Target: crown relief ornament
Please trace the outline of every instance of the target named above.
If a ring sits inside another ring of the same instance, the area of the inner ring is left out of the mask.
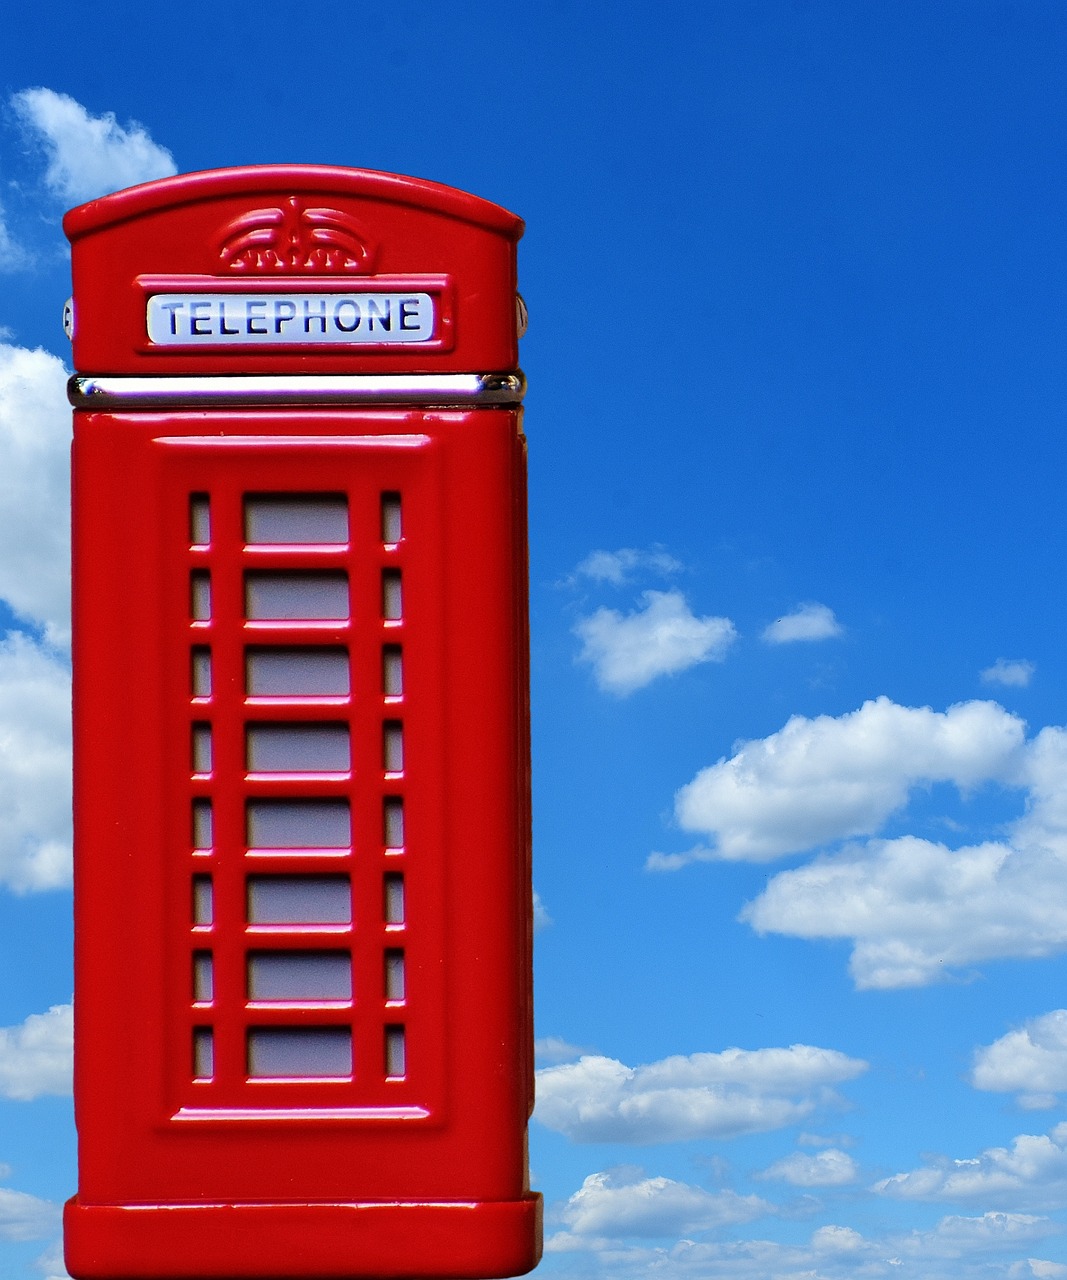
[[[234,272],[290,273],[369,272],[373,266],[373,251],[354,220],[344,212],[335,209],[306,206],[298,197],[288,197],[280,207],[253,209],[235,219],[223,229],[219,253],[221,261]]]

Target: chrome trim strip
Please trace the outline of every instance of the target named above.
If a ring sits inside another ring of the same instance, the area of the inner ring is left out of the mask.
[[[68,382],[68,399],[75,408],[94,410],[266,406],[376,404],[380,405],[461,406],[518,405],[522,400],[527,384],[521,370],[509,373],[465,374],[246,375],[204,376],[108,376],[74,375]]]

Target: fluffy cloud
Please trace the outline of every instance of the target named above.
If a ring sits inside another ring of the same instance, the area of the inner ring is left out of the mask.
[[[741,916],[757,930],[807,938],[847,938],[854,944],[849,968],[859,988],[911,987],[937,981],[979,962],[1005,957],[1038,958],[1067,949],[1067,732],[1047,727],[1029,744],[1018,762],[1019,780],[1027,785],[1027,812],[1009,828],[1007,840],[952,848],[942,843],[906,836],[891,840],[872,840],[773,877],[762,894],[746,906]]]
[[[0,1028],[0,1095],[17,1100],[29,1100],[44,1095],[69,1095],[71,1091],[73,1040],[72,1005],[52,1006],[46,1013],[31,1015],[19,1026]]]
[[[682,567],[681,563],[662,550],[641,550],[630,548],[622,548],[613,552],[598,550],[591,553],[578,565],[574,573],[574,578],[582,577],[619,586],[630,580],[637,572],[648,572],[660,575],[669,575],[679,572]]]
[[[645,591],[643,595],[644,607],[626,616],[614,609],[601,608],[578,623],[574,630],[582,642],[580,660],[592,664],[597,685],[605,691],[622,696],[633,692],[660,676],[677,673],[699,663],[722,660],[737,635],[733,623],[727,618],[694,616],[682,592]]]
[[[775,1163],[760,1175],[764,1180],[780,1180],[799,1187],[825,1187],[846,1185],[856,1180],[858,1167],[851,1157],[839,1149],[830,1148],[813,1155],[797,1152]]]
[[[702,1138],[724,1138],[776,1129],[799,1121],[820,1106],[837,1101],[832,1088],[863,1074],[868,1064],[837,1051],[804,1045],[748,1051],[733,1048],[720,1052],[677,1056],[634,1068],[608,1057],[588,1055],[573,1063],[547,1067],[538,1072],[536,1120],[578,1142],[628,1142],[644,1144]]]
[[[0,1187],[0,1238],[15,1241],[26,1241],[43,1239],[53,1235],[60,1227],[61,1210],[59,1205],[19,1191]]]
[[[0,882],[20,893],[62,887],[70,882],[71,848],[70,782],[71,766],[70,729],[70,676],[63,662],[22,634],[14,633],[0,641]]]
[[[71,416],[65,393],[67,373],[60,360],[46,352],[0,343],[0,546],[0,595],[19,615],[44,625],[53,639],[61,643],[69,636],[69,459]]]
[[[938,1201],[981,1201],[1003,1210],[1023,1203],[1028,1208],[1052,1208],[1067,1205],[1067,1123],[1061,1123],[1044,1135],[1023,1134],[1016,1137],[1010,1147],[989,1148],[976,1157],[934,1162],[912,1171],[894,1175],[875,1184],[872,1190],[880,1194],[903,1200]]]
[[[1048,726],[1027,742],[1023,722],[992,701],[972,701],[941,711],[899,706],[884,696],[840,717],[794,718],[769,738],[742,744],[732,757],[702,771],[676,795],[679,825],[708,834],[711,842],[682,854],[652,854],[648,867],[668,871],[692,862],[724,859],[762,861],[792,853],[817,853],[806,865],[776,875],[740,915],[754,929],[810,939],[849,939],[853,945],[850,967],[857,987],[882,988],[924,985],[991,958],[1046,956],[1067,949],[1067,730]],[[1017,793],[1022,816],[998,829],[998,838],[957,846],[911,835],[882,840],[875,835],[891,816],[904,809],[914,788],[952,782],[963,793],[994,784]]]
[[[535,1056],[538,1061],[555,1064],[572,1061],[580,1057],[585,1051],[581,1048],[571,1044],[560,1037],[551,1036],[537,1039],[535,1043]]]
[[[34,1265],[35,1269],[42,1273],[43,1280],[71,1280],[64,1264],[62,1239],[54,1243],[45,1253],[35,1260]]]
[[[793,613],[779,618],[764,629],[761,639],[770,644],[782,644],[803,641],[815,641],[839,636],[844,631],[829,606],[817,603],[801,604]]]
[[[1033,662],[1022,659],[1010,660],[999,657],[992,666],[983,670],[980,674],[983,682],[1013,687],[1026,687],[1037,669]]]
[[[1035,1108],[1056,1105],[1056,1093],[1067,1091],[1067,1009],[1058,1009],[1029,1021],[987,1046],[979,1047],[969,1081],[979,1090],[1018,1093],[1021,1105]]]
[[[113,112],[94,117],[72,97],[38,86],[12,95],[11,103],[15,111],[48,152],[48,165],[45,180],[51,190],[66,201],[75,203],[91,199],[111,191],[176,173],[176,166],[171,153],[151,139],[144,126],[132,121],[126,128],[119,125]]]
[[[714,1193],[662,1177],[655,1177],[628,1183],[619,1182],[607,1172],[588,1175],[581,1188],[566,1202],[559,1215],[569,1232],[577,1236],[655,1237],[705,1232],[723,1226],[749,1221],[770,1212],[771,1206],[756,1196],[741,1196],[729,1190]]]
[[[566,1230],[546,1240],[546,1254],[569,1253],[567,1276],[595,1280],[644,1280],[653,1275],[659,1280],[798,1280],[801,1276],[829,1280],[1021,1280],[1055,1280],[1067,1270],[1059,1264],[1032,1257],[1019,1261],[1019,1254],[1061,1232],[1063,1227],[1047,1218],[1023,1213],[987,1212],[978,1217],[948,1216],[931,1229],[870,1238],[847,1226],[830,1224],[817,1228],[806,1243],[786,1244],[768,1240],[704,1241],[682,1238],[669,1247],[653,1247],[616,1238],[590,1237]]]
[[[683,829],[709,834],[715,847],[704,855],[723,859],[764,861],[831,842],[876,831],[892,813],[904,807],[913,786],[944,780],[966,789],[991,779],[1008,779],[1015,774],[1024,738],[1024,723],[993,702],[976,701],[955,705],[945,712],[901,706],[882,696],[841,717],[792,717],[782,729],[766,738],[744,743],[733,756],[705,769],[676,794],[676,816]]]
[[[8,229],[3,209],[0,205],[0,272],[6,272],[21,269],[29,264],[30,258],[28,254],[15,240]]]

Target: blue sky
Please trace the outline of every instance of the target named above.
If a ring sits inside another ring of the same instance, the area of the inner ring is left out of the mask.
[[[1067,669],[1062,642],[1067,187],[1063,161],[1067,12],[1060,3],[981,0],[481,3],[282,8],[279,4],[79,5],[65,1],[8,12],[0,64],[0,897],[0,1275],[59,1278],[58,1206],[76,1187],[69,1065],[70,942],[65,471],[69,432],[61,309],[70,287],[60,214],[81,199],[169,172],[273,161],[328,162],[415,174],[474,191],[524,216],[519,277],[532,316],[521,359],[528,376],[536,885],[545,914],[537,939],[537,1024],[542,1070],[530,1159],[547,1211],[545,1274],[574,1280],[1047,1279],[1067,1276]]]

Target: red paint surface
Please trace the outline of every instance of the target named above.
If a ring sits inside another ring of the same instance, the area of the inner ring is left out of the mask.
[[[393,408],[75,413],[74,473],[76,1042],[75,1093],[80,1183],[66,1215],[67,1264],[72,1276],[497,1276],[529,1270],[540,1255],[540,1198],[528,1192],[524,1135],[533,1100],[524,443],[517,409],[434,410]],[[187,217],[189,242],[199,236],[211,175],[160,182],[74,211],[79,370],[110,347],[85,319],[102,313],[104,280],[131,270],[164,194],[168,217]],[[328,1027],[351,1031],[353,1070],[342,1078],[251,1079],[247,1058],[250,1029]],[[350,924],[250,925],[246,910],[249,875],[349,875],[354,915]],[[352,684],[346,696],[255,698],[245,688],[246,650],[276,645],[347,650]],[[257,722],[347,725],[352,767],[327,773],[255,774],[247,770],[245,731]],[[345,495],[348,541],[315,545],[248,545],[242,507],[255,494]],[[337,951],[351,956],[351,1000],[251,1001],[247,985],[249,952]],[[321,798],[349,804],[352,841],[343,848],[250,850],[245,816],[249,802]],[[245,617],[246,574],[266,571],[346,574],[349,618],[259,622]],[[470,226],[441,209],[403,205],[382,214],[380,241],[391,246],[410,220],[450,218],[462,246]],[[387,848],[382,824],[385,797],[403,799],[404,843]],[[382,737],[386,722],[403,726],[404,770],[386,773]],[[405,999],[385,998],[385,952],[404,951]],[[403,695],[383,691],[382,647],[402,648]],[[382,541],[381,495],[400,494],[403,538]],[[382,618],[382,573],[401,573],[403,618]],[[385,921],[384,876],[404,876],[404,923]],[[385,1028],[404,1028],[405,1073],[386,1076]],[[215,905],[210,925],[193,921],[194,878],[210,877]],[[211,802],[211,848],[194,850],[192,813],[195,800]],[[194,1029],[211,1030],[215,1058],[210,1076],[194,1072]],[[194,1000],[193,953],[212,957],[213,998]],[[211,538],[192,542],[190,497],[207,495]],[[211,729],[212,768],[194,772],[193,725]],[[210,651],[211,695],[193,691],[192,650]],[[192,617],[192,580],[210,574],[211,617]],[[121,307],[110,333],[116,371],[131,359]],[[228,352],[214,371],[263,372],[260,365]],[[513,293],[513,271],[489,264],[500,297]],[[272,169],[253,183],[252,203],[279,181]],[[461,299],[467,262],[461,251],[451,269]],[[514,318],[497,348],[514,347]],[[498,229],[480,227],[483,241],[502,240]]]

